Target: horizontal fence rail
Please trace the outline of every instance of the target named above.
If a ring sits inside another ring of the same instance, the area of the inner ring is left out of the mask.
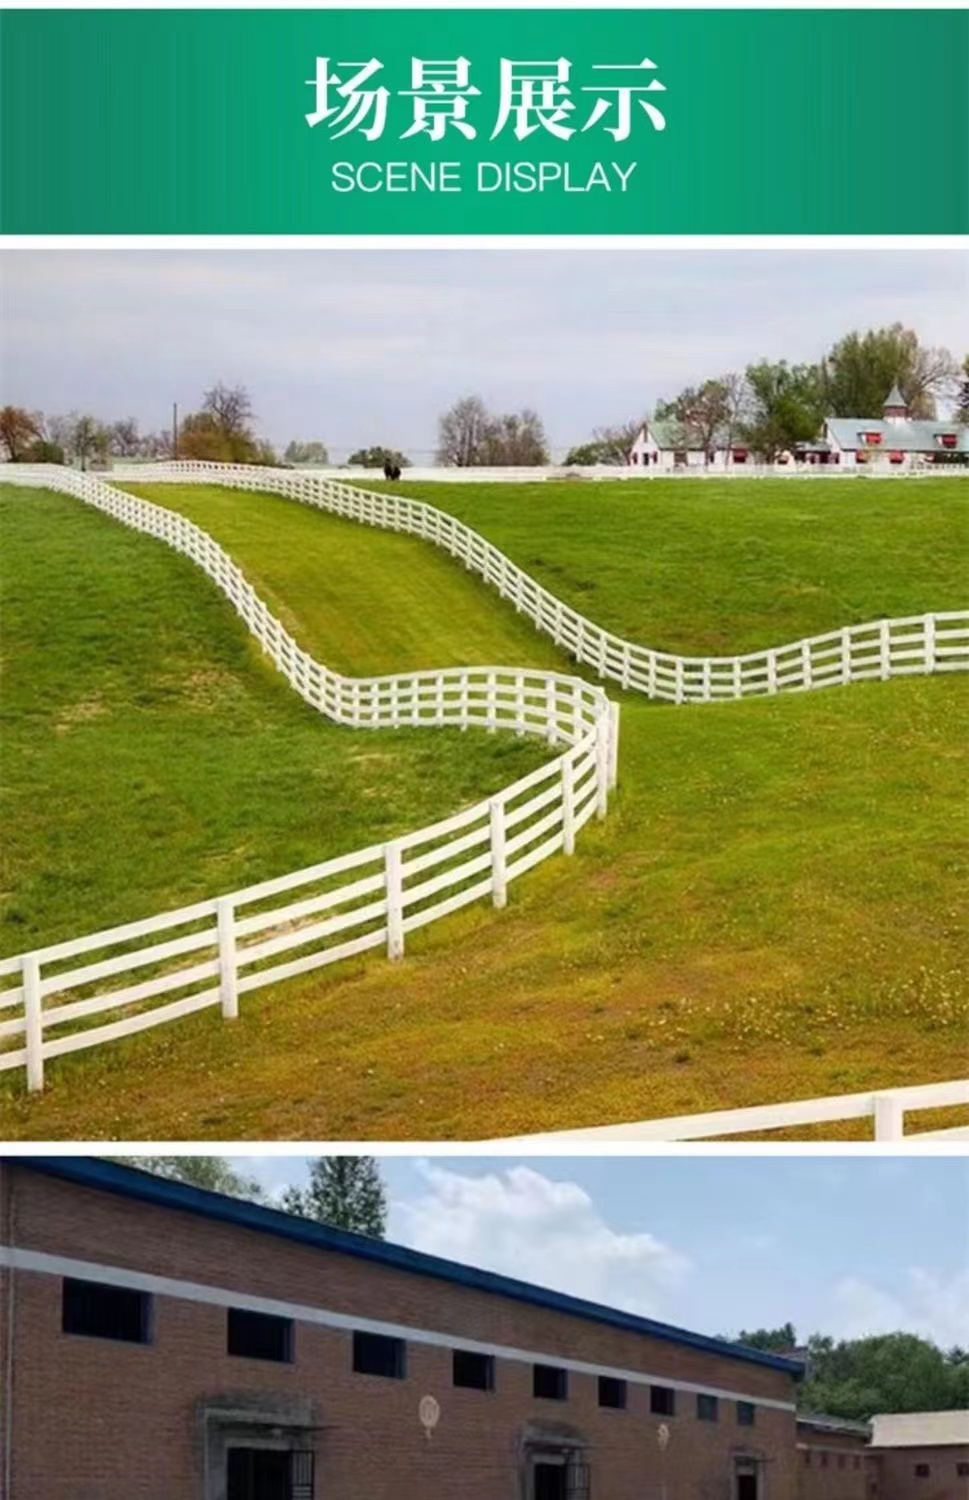
[[[725,1111],[501,1139],[491,1145],[540,1147],[551,1144],[703,1140],[860,1119],[872,1119],[875,1141],[899,1140],[906,1136],[905,1117],[909,1113],[969,1105],[969,1079],[946,1083],[893,1089]],[[923,1141],[969,1139],[969,1125],[939,1130],[916,1130],[906,1133]]]
[[[573,853],[576,834],[592,816],[604,817],[617,772],[619,708],[599,688],[566,674],[497,667],[458,668],[365,679],[347,678],[314,661],[283,628],[221,546],[182,515],[61,466],[17,466],[16,483],[64,491],[187,555],[211,577],[303,700],[334,721],[354,728],[458,725],[540,734],[562,754],[493,797],[409,835],[166,914],[0,960],[0,1070],[24,1067],[30,1090],[43,1087],[44,1061],[216,1006],[231,1020],[245,992],[375,948],[401,956],[407,933],[485,896],[503,907],[510,882],[555,852]],[[707,703],[900,676],[969,669],[969,611],[935,613],[856,625],[788,645],[735,657],[684,657],[653,650],[614,636],[552,595],[479,534],[430,504],[296,471],[191,462],[115,469],[111,477],[135,482],[210,483],[283,495],[353,520],[431,540],[478,574],[574,658],[627,689],[676,703]],[[931,1089],[901,1090],[565,1133],[547,1139],[693,1139],[873,1115],[881,1139],[901,1133],[904,1110],[969,1102],[968,1082],[936,1086],[954,1097],[919,1103]]]
[[[376,493],[327,477],[297,471],[199,462],[183,462],[113,469],[112,477],[132,482],[211,483],[285,496],[365,524],[417,536],[442,548],[482,578],[575,660],[593,669],[599,677],[652,698],[680,704],[773,695],[907,675],[969,670],[969,610],[941,612],[857,624],[774,648],[730,657],[683,656],[651,649],[609,633],[546,590],[480,534],[433,505],[392,493]]]
[[[18,468],[17,482],[63,491],[188,556],[216,583],[274,663],[305,701],[334,722],[357,729],[456,726],[539,734],[557,753],[548,763],[473,806],[411,833],[214,899],[0,960],[0,1071],[24,1068],[30,1091],[43,1088],[45,1061],[215,1007],[229,1020],[238,1016],[240,995],[375,948],[396,959],[403,955],[408,933],[482,898],[504,907],[509,884],[554,853],[573,853],[577,834],[592,817],[604,818],[617,770],[618,710],[601,689],[568,674],[501,667],[466,667],[369,678],[347,678],[314,661],[274,617],[225,551],[202,529],[181,515],[67,468]]]

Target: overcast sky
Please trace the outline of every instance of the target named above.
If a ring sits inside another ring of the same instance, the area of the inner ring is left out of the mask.
[[[961,357],[969,346],[969,255],[963,250],[506,250],[320,250],[306,247],[288,250],[8,250],[3,253],[1,401],[52,412],[85,409],[104,420],[132,414],[145,429],[168,427],[173,399],[189,411],[216,379],[245,384],[253,396],[260,432],[280,446],[292,438],[324,440],[335,463],[356,447],[378,442],[403,449],[418,462],[431,460],[438,414],[460,395],[477,392],[503,411],[529,405],[540,411],[557,457],[597,426],[627,420],[690,383],[768,357],[814,361],[845,331],[903,321],[927,344],[945,344]]]
[[[904,1329],[932,1338],[944,1347],[969,1344],[969,1160],[950,1158],[683,1157],[534,1159],[511,1162],[495,1158],[383,1158],[380,1165],[392,1200],[389,1239],[715,1335],[793,1321],[802,1339],[817,1330],[845,1338]],[[236,1164],[274,1192],[307,1176],[306,1158],[238,1158]]]

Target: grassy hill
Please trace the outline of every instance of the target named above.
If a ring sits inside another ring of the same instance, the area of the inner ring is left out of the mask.
[[[767,647],[858,621],[966,606],[966,560],[969,555],[969,481],[951,477],[916,481],[811,479],[581,482],[402,484],[392,488],[442,507],[481,532],[551,590],[602,625],[646,645],[673,651],[730,654]]]
[[[625,700],[619,790],[611,818],[582,842],[574,860],[556,859],[527,876],[500,917],[482,904],[414,936],[405,963],[351,962],[245,998],[239,1027],[208,1015],[52,1066],[48,1093],[33,1101],[8,1088],[0,1105],[0,1127],[10,1136],[81,1136],[374,1138],[499,1135],[947,1078],[961,1070],[969,1029],[958,912],[967,861],[959,838],[966,708],[965,682],[934,677],[712,707],[672,708]],[[385,670],[460,660],[551,663],[551,646],[481,584],[424,543],[370,531],[280,499],[210,489],[136,486],[198,520],[228,547],[303,643],[324,659],[353,670]],[[765,591],[755,644],[775,642],[858,617],[958,604],[960,482],[939,490],[934,548],[914,543],[902,501],[934,485],[832,485],[871,509],[854,523],[850,548],[830,513],[827,550],[851,555],[853,612],[842,614],[840,593],[811,580],[815,544],[797,546],[790,510],[830,487],[754,483],[730,502],[750,515],[758,494],[765,553],[792,583],[771,623]],[[684,645],[747,619],[750,576],[696,571],[655,543],[657,513],[671,536],[701,487],[672,483],[637,522],[638,545],[678,595]],[[560,544],[549,498],[515,516],[504,487],[427,496],[448,507],[464,494],[464,515],[541,577],[536,559],[578,543],[579,518],[613,486],[555,487],[565,500]],[[184,599],[159,580],[158,632],[229,615],[204,578],[151,544],[64,500],[38,526],[65,538],[60,571],[78,554],[66,518],[97,529],[75,582],[83,594],[109,535],[128,550],[118,570],[165,563],[187,568]],[[515,774],[503,758],[541,751],[502,736],[449,756],[448,734],[392,735],[388,755],[410,796],[407,757],[426,739],[425,777]],[[244,641],[239,671],[270,695],[276,756],[301,754],[295,725],[304,720],[326,768],[359,738],[324,726],[254,663]],[[590,597],[575,598],[596,618],[616,624],[638,563],[633,542],[617,548],[609,521],[589,541]],[[85,792],[80,774],[51,821],[45,866],[57,868],[64,832]],[[131,680],[119,688],[118,715],[100,750],[126,737],[123,703],[141,689]],[[255,860],[267,824],[242,815],[236,831]],[[66,660],[86,627],[75,620],[52,645]],[[906,546],[918,585],[890,578]],[[116,618],[136,615],[136,589],[116,599]],[[455,655],[422,655],[421,615],[436,649]],[[502,536],[501,524],[528,531],[530,545]],[[469,510],[488,503],[503,512],[495,522]],[[645,622],[635,634],[651,644],[661,638]],[[385,817],[382,782],[369,793]],[[305,794],[290,820],[306,817]],[[198,879],[211,891],[211,866]]]
[[[304,704],[266,660],[214,585],[188,560],[63,495],[3,486],[0,490],[5,668],[2,694],[4,767],[0,950],[7,954],[141,917],[280,874],[419,826],[493,791],[546,758],[543,745],[511,736],[412,729],[354,733],[326,721]],[[510,626],[462,573],[443,565],[457,650],[476,641],[501,652]],[[357,612],[346,606],[344,631],[302,630],[301,637],[326,661],[344,668],[352,657],[380,668],[379,648],[366,655],[367,615],[379,614],[378,571],[372,571],[373,594]],[[328,592],[322,565],[331,561],[325,518],[298,517],[322,525],[310,569],[309,607]],[[351,591],[367,566],[344,553],[334,563],[344,589]],[[444,601],[429,589],[425,611],[432,619]],[[392,561],[382,584],[392,591],[396,569]],[[296,538],[294,573],[299,575],[302,539]]]

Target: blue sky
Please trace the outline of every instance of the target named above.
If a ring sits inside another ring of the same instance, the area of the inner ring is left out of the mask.
[[[902,321],[930,345],[946,345],[961,358],[969,347],[969,254],[963,249],[663,250],[495,249],[331,250],[303,247],[285,250],[6,250],[0,258],[3,273],[1,401],[56,413],[85,409],[103,420],[131,414],[152,431],[169,425],[173,399],[188,411],[216,379],[245,384],[253,395],[260,431],[280,446],[291,438],[324,439],[337,463],[358,446],[380,442],[404,449],[419,463],[431,460],[438,414],[461,395],[476,392],[502,411],[532,405],[543,418],[556,456],[600,426],[642,416],[656,400],[700,379],[741,368],[760,357],[817,360],[844,331]]]
[[[903,1328],[947,1344],[969,1344],[969,1160],[956,1158],[699,1156],[633,1158],[383,1158],[380,1163],[392,1203],[389,1238],[434,1253],[495,1269],[711,1334],[793,1321],[802,1338],[817,1330],[848,1338]],[[238,1164],[257,1175],[270,1191],[306,1177],[306,1158],[243,1159]]]

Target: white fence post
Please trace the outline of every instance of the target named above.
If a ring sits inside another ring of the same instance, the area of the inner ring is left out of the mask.
[[[570,855],[574,853],[575,841],[574,768],[571,753],[566,753],[562,761],[562,796],[563,818],[563,849],[565,854]]]
[[[493,797],[489,804],[490,830],[490,843],[492,867],[492,890],[494,907],[500,909],[505,907],[507,898],[504,803],[500,797]]]
[[[773,649],[769,649],[766,653],[767,683],[768,692],[771,696],[777,693],[777,663],[776,654]]]
[[[904,1111],[902,1103],[896,1096],[887,1093],[874,1095],[874,1137],[876,1141],[889,1140],[901,1140],[904,1136]]]
[[[40,985],[40,966],[36,955],[32,953],[24,955],[22,966],[23,1001],[24,1008],[27,1087],[30,1092],[42,1091],[44,1084],[43,1029],[42,1003]]]
[[[843,685],[851,682],[851,659],[852,637],[850,627],[844,627],[841,632],[841,679]]]
[[[238,1018],[237,958],[235,936],[235,915],[233,902],[228,896],[217,900],[217,927],[219,956],[220,998],[223,1019],[229,1020]]]
[[[881,680],[888,680],[891,674],[890,622],[886,619],[881,621],[879,627],[879,644],[880,674]]]
[[[609,745],[611,715],[599,715],[596,724],[595,747],[596,789],[596,815],[599,820],[605,819],[608,808],[609,769],[610,756]]]
[[[936,620],[934,615],[925,615],[924,620],[924,637],[925,667],[928,672],[933,672],[935,668],[936,630]]]
[[[402,852],[398,843],[388,843],[385,848],[385,876],[387,911],[387,957],[393,960],[402,957],[404,952]]]
[[[612,700],[609,705],[610,752],[609,763],[609,786],[612,790],[617,786],[618,774],[620,705]]]

